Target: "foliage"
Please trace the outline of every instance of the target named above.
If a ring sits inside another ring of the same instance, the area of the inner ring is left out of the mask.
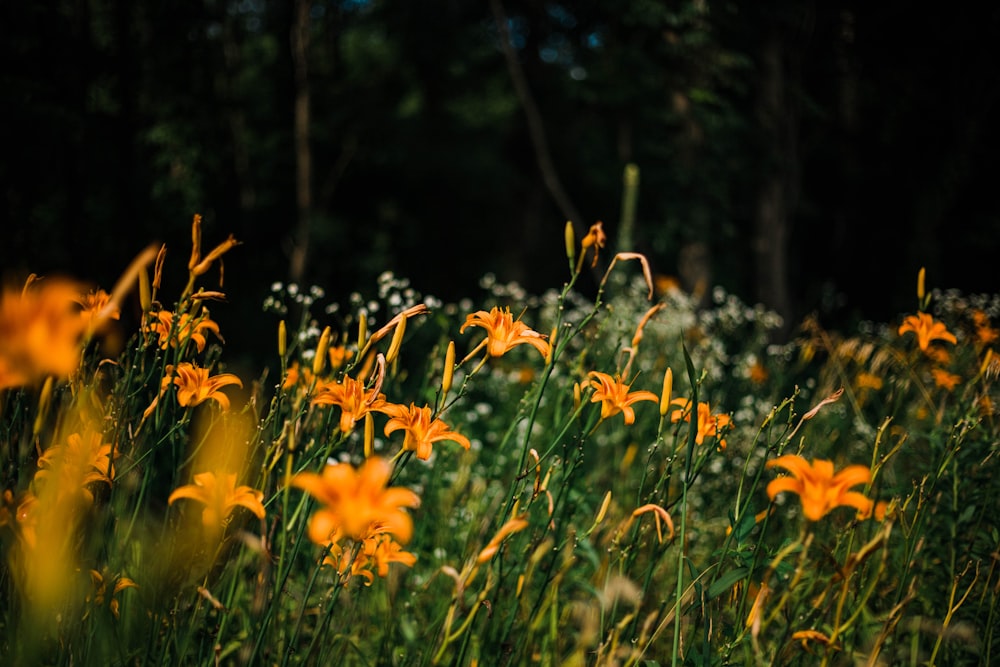
[[[996,420],[996,298],[924,293],[921,275],[917,316],[845,337],[807,322],[797,343],[777,348],[767,341],[776,316],[717,290],[708,309],[665,279],[654,279],[642,254],[617,253],[590,300],[575,290],[586,262],[602,243],[567,241],[569,277],[563,287],[537,296],[488,275],[482,299],[442,304],[386,271],[372,296],[324,306],[325,290],[276,283],[255,328],[273,330],[279,377],[251,382],[225,372],[223,333],[212,318],[221,295],[202,286],[223,258],[241,251],[232,237],[202,256],[200,217],[196,217],[186,287],[168,309],[161,285],[177,258],[161,249],[149,280],[153,250],[140,255],[111,294],[87,299],[48,279],[4,291],[0,312],[0,450],[2,458],[0,653],[13,664],[644,664],[987,663],[998,654]],[[138,284],[143,321],[117,358],[106,358],[100,346],[132,284]],[[46,365],[55,349],[79,358],[69,369]],[[251,332],[226,330],[226,341]],[[937,336],[918,338],[918,324]]]

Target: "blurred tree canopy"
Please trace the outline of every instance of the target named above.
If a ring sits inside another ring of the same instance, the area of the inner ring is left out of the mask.
[[[8,276],[62,270],[109,286],[132,255],[152,239],[167,243],[178,263],[187,255],[191,214],[204,214],[206,246],[232,231],[245,245],[226,257],[228,289],[251,303],[277,279],[322,285],[335,299],[370,285],[384,269],[409,278],[419,290],[448,299],[469,295],[485,271],[540,291],[563,280],[562,227],[570,217],[580,230],[601,219],[613,243],[619,238],[623,169],[632,162],[641,170],[636,222],[621,241],[649,255],[657,272],[678,276],[689,287],[718,283],[748,300],[761,300],[794,321],[813,310],[830,317],[890,317],[912,306],[916,271],[927,265],[930,284],[974,291],[997,290],[992,261],[998,249],[1000,206],[992,193],[998,158],[997,111],[1000,11],[987,4],[922,13],[901,2],[649,0],[492,0],[488,2],[383,0],[44,0],[0,5],[3,123],[0,266]]]

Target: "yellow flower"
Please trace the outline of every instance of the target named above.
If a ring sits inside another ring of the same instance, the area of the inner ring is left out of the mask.
[[[529,344],[540,352],[545,358],[548,354],[549,348],[544,335],[530,329],[523,322],[514,320],[509,307],[502,311],[497,307],[493,307],[489,312],[481,311],[468,315],[465,322],[460,329],[461,334],[469,327],[483,327],[487,333],[487,351],[489,356],[498,358],[517,345]]]
[[[170,346],[177,347],[186,345],[188,341],[193,341],[199,353],[203,351],[207,342],[205,332],[211,331],[215,336],[221,339],[218,325],[205,314],[195,317],[188,313],[182,313],[174,324],[174,313],[164,310],[155,313],[156,320],[148,324],[148,331],[157,335],[159,345],[163,350]]]
[[[883,380],[879,377],[873,374],[861,370],[857,375],[855,379],[856,386],[861,390],[869,390],[879,391],[883,386]]]
[[[312,401],[312,405],[335,405],[341,408],[339,427],[343,433],[348,433],[353,430],[357,421],[363,419],[366,413],[373,410],[379,410],[385,399],[385,395],[378,392],[378,386],[366,391],[363,383],[346,375],[340,382],[324,382],[319,384],[315,395]]]
[[[698,402],[696,445],[701,445],[706,437],[717,437],[719,449],[726,450],[726,440],[721,435],[730,424],[730,417],[724,414],[712,415],[710,405],[706,402]],[[683,406],[671,412],[671,422],[676,423],[680,421],[690,421],[691,403],[690,399],[682,398],[673,399],[670,404]]]
[[[641,390],[629,392],[630,385],[625,384],[620,376],[612,377],[608,374],[597,371],[590,371],[587,376],[593,378],[588,382],[595,391],[591,398],[592,403],[602,403],[601,412],[601,420],[623,413],[625,424],[629,425],[635,422],[635,414],[631,404],[640,401],[648,401],[659,402],[659,397],[649,391]]]
[[[398,430],[403,430],[405,434],[403,446],[404,451],[414,451],[419,459],[426,460],[431,456],[433,442],[445,440],[456,442],[466,449],[470,448],[471,444],[468,438],[454,431],[442,420],[433,418],[430,406],[418,407],[412,403],[408,406],[387,403],[378,410],[390,416],[384,430],[386,436]]]
[[[367,537],[363,538],[359,549],[347,549],[335,544],[330,546],[330,553],[324,560],[324,565],[331,565],[342,575],[349,570],[351,575],[361,575],[366,581],[366,586],[374,582],[373,568],[380,577],[387,577],[390,563],[396,562],[411,567],[416,561],[415,555],[402,549],[401,545],[392,539],[392,535],[372,531]]]
[[[834,475],[833,462],[825,460],[816,460],[811,464],[799,455],[785,455],[766,463],[767,468],[780,467],[790,472],[790,476],[780,477],[770,482],[765,490],[772,501],[781,492],[788,491],[798,494],[801,500],[804,514],[809,521],[817,521],[829,512],[839,506],[848,506],[855,507],[863,519],[870,516],[873,506],[873,502],[862,493],[848,490],[860,484],[865,484],[871,482],[871,471],[863,465],[850,465]]]
[[[127,577],[119,575],[110,577],[106,580],[105,576],[99,571],[91,569],[90,572],[91,578],[95,588],[95,592],[93,598],[93,603],[97,606],[103,606],[107,595],[108,584],[113,582],[112,590],[110,596],[109,608],[113,616],[117,619],[119,618],[119,602],[116,596],[123,590],[127,588],[138,588],[138,585],[131,579]],[[89,595],[87,600],[90,601]]]
[[[23,290],[5,287],[0,295],[0,389],[26,385],[51,375],[63,378],[71,374],[79,365],[82,350],[81,340],[88,323],[80,317],[77,303],[80,293],[79,285],[62,279],[36,280],[33,275]]]
[[[931,315],[925,312],[921,312],[916,315],[907,316],[897,331],[900,336],[908,332],[912,332],[916,334],[919,347],[921,351],[927,351],[932,341],[939,340],[954,344],[957,343],[956,337],[948,331],[943,323],[935,321]]]
[[[321,474],[305,472],[295,475],[290,484],[306,491],[323,505],[311,517],[308,528],[309,537],[316,544],[327,547],[345,536],[358,542],[374,534],[389,533],[404,545],[411,538],[413,529],[412,519],[404,509],[419,507],[419,497],[410,490],[401,488],[386,488],[392,472],[392,465],[379,457],[370,457],[357,471],[352,465],[333,463],[326,465]]]
[[[182,362],[175,367],[168,364],[165,369],[165,376],[161,382],[161,391],[144,413],[144,417],[148,417],[152,412],[159,399],[170,385],[175,385],[178,404],[183,407],[193,407],[208,400],[215,400],[223,410],[228,410],[230,406],[230,401],[227,395],[221,392],[221,388],[230,385],[236,385],[242,387],[242,382],[236,375],[228,373],[221,373],[210,377],[208,369],[198,367],[188,362]]]
[[[82,436],[78,433],[73,433],[67,437],[65,444],[55,445],[46,450],[38,462],[40,469],[36,474],[36,479],[43,480],[55,473],[59,479],[53,482],[58,484],[60,491],[71,492],[82,489],[88,500],[92,502],[93,496],[86,486],[94,481],[111,485],[115,472],[113,461],[119,455],[116,447],[109,443],[104,443],[102,433],[90,432]]]
[[[168,504],[172,504],[177,500],[183,498],[194,500],[203,504],[202,521],[206,528],[217,528],[223,526],[226,520],[236,507],[242,506],[262,520],[265,516],[265,509],[262,503],[263,493],[245,485],[236,486],[236,473],[223,473],[218,476],[213,472],[203,472],[193,475],[194,483],[180,487],[173,491],[168,499]]]
[[[943,388],[947,391],[953,391],[962,379],[960,375],[954,374],[939,368],[933,368],[931,372],[936,386]]]

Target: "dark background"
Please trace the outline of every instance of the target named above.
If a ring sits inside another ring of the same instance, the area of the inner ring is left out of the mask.
[[[1000,205],[997,195],[1000,12],[987,2],[921,12],[908,2],[790,1],[753,2],[610,0],[551,2],[540,0],[287,0],[77,0],[0,3],[0,93],[4,114],[0,160],[0,268],[8,279],[61,270],[109,288],[130,259],[151,240],[169,244],[168,275],[184,286],[192,213],[204,214],[205,252],[232,232],[245,243],[224,258],[231,303],[213,310],[233,322],[260,323],[260,304],[275,280],[322,285],[331,300],[344,301],[353,290],[374,293],[375,277],[387,269],[446,301],[476,295],[479,276],[489,271],[539,292],[566,279],[562,229],[568,218],[582,231],[602,219],[614,249],[647,252],[656,273],[675,275],[691,289],[700,279],[779,310],[791,327],[814,311],[830,326],[848,327],[860,317],[888,321],[915,306],[915,273],[926,265],[929,286],[995,292]],[[642,170],[636,221],[629,247],[618,247],[623,167],[632,161]]]

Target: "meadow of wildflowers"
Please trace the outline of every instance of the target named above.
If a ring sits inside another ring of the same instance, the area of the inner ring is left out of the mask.
[[[273,332],[273,358],[256,378],[227,372],[224,341],[247,333],[221,330],[211,314],[239,296],[239,276],[221,280],[224,257],[241,250],[232,235],[202,255],[201,218],[194,217],[190,257],[151,247],[134,258],[110,293],[66,278],[33,276],[0,292],[0,663],[16,665],[461,665],[990,664],[1000,658],[1000,484],[996,414],[1000,297],[927,291],[920,272],[913,311],[894,321],[835,333],[808,319],[790,343],[773,345],[778,317],[715,289],[707,306],[651,272],[641,254],[608,252],[601,224],[552,252],[568,265],[565,285],[536,296],[487,274],[480,297],[442,304],[387,271],[369,295],[353,294],[347,304],[325,303],[324,289],[275,283],[254,328]],[[607,266],[594,299],[574,289],[581,272]],[[181,294],[161,293],[163,274],[185,271],[189,278]]]

